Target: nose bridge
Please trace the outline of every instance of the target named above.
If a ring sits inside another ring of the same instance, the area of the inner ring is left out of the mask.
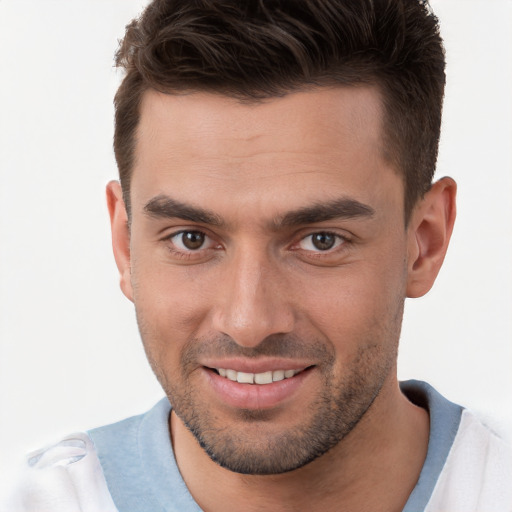
[[[270,335],[290,332],[293,327],[293,317],[283,277],[272,258],[262,250],[249,247],[242,247],[231,256],[229,265],[227,265],[225,279],[219,286],[220,295],[215,316],[215,329],[229,336],[240,345],[247,346],[256,346]]]

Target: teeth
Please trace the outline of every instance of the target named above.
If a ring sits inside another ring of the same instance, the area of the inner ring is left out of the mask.
[[[254,374],[254,382],[257,384],[268,384],[273,382],[273,375],[272,371],[262,373]]]
[[[269,384],[273,382],[277,382],[292,377],[302,370],[281,370],[269,371],[261,373],[252,373],[240,372],[230,369],[217,368],[219,375],[235,382],[250,384]]]
[[[226,372],[226,376],[229,380],[236,381],[237,381],[237,372],[233,370],[227,369]]]
[[[284,380],[284,370],[276,370],[278,371],[274,371],[272,376],[274,382]]]
[[[242,383],[244,383],[253,384],[255,375],[251,373],[237,372],[237,382]]]

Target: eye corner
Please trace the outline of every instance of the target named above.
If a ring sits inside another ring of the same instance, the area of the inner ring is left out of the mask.
[[[193,263],[200,263],[207,261],[213,257],[215,251],[222,249],[222,244],[205,230],[197,227],[181,227],[176,228],[159,239],[159,241],[165,249],[168,255],[172,260]]]
[[[300,250],[316,253],[330,253],[348,242],[347,237],[339,233],[327,229],[325,230],[317,230],[306,234],[299,239],[294,245],[296,247]]]

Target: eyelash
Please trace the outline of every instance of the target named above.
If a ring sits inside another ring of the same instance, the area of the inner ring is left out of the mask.
[[[183,229],[172,233],[162,239],[162,241],[167,242],[167,247],[174,257],[181,259],[187,260],[204,256],[204,251],[213,250],[221,248],[221,244],[215,244],[214,239],[201,229]],[[297,252],[302,251],[307,254],[309,258],[325,258],[346,250],[346,247],[350,240],[347,236],[328,230],[318,230],[301,236],[299,240],[291,245],[290,249]],[[174,238],[187,233],[195,233],[203,235],[205,239],[211,241],[212,247],[205,248],[201,247],[196,250],[190,249],[183,249],[177,248],[175,242],[172,241]],[[316,250],[300,249],[300,244],[309,238],[316,235],[322,235],[335,237],[334,247],[324,250]]]
[[[183,229],[176,232],[174,232],[164,238],[163,241],[167,243],[167,247],[170,252],[176,257],[183,259],[189,259],[196,258],[204,253],[205,250],[209,250],[201,247],[196,250],[188,249],[184,249],[176,248],[176,245],[173,241],[174,238],[187,233],[197,233],[203,235],[205,238],[205,240],[210,240],[214,243],[212,238],[208,234],[201,230],[197,229]],[[217,243],[217,248],[219,245]],[[214,249],[213,247],[210,249]]]
[[[306,251],[319,256],[324,255],[335,253],[339,250],[340,246],[344,245],[349,241],[348,238],[337,233],[330,231],[315,231],[304,236],[293,246],[298,246],[309,238],[311,239],[310,244],[314,246],[313,238],[314,236],[321,235],[325,237],[334,237],[333,246],[323,250],[320,249],[314,250],[303,249]]]

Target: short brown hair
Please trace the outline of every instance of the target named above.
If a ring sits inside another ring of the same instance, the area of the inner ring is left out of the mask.
[[[139,18],[129,24],[116,56],[116,65],[125,69],[126,74],[115,96],[115,125],[114,148],[126,205],[130,213],[129,193],[141,99],[148,88],[171,94],[195,91],[215,92],[246,101],[257,101],[316,86],[374,84],[380,89],[384,105],[384,150],[387,157],[404,177],[406,222],[415,203],[430,187],[436,166],[445,80],[445,57],[437,19],[432,13],[426,0],[153,0]]]

